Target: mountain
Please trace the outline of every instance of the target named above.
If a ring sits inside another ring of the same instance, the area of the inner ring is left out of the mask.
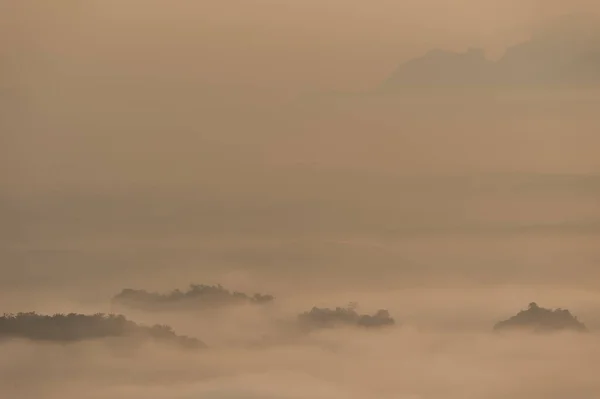
[[[548,309],[540,307],[534,302],[531,302],[527,310],[523,310],[506,320],[498,322],[494,327],[495,331],[512,330],[527,330],[537,332],[548,332],[570,330],[570,331],[583,332],[587,331],[587,327],[567,310],[563,309]]]
[[[433,50],[420,57],[401,64],[381,86],[379,90],[390,91],[410,87],[450,87],[512,85],[561,85],[600,84],[600,18],[596,16],[567,15],[543,26],[533,34],[529,40],[510,47],[498,61],[487,60],[482,49],[471,49],[462,53],[439,50]]]

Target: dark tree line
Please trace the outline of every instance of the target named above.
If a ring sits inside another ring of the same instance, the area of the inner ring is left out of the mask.
[[[356,326],[369,328],[390,326],[395,324],[395,320],[392,318],[387,310],[381,309],[372,315],[364,314],[360,314],[355,310],[355,306],[350,305],[346,307],[337,307],[334,309],[313,307],[310,311],[302,313],[298,316],[298,321],[302,327],[309,328],[329,328],[339,326]]]
[[[534,302],[531,302],[526,310],[523,310],[506,320],[498,322],[494,327],[495,331],[506,330],[530,330],[538,332],[545,332],[567,330],[582,332],[588,331],[586,326],[578,320],[576,316],[572,315],[569,310],[563,309],[548,309],[540,307]]]
[[[241,292],[227,290],[220,285],[204,285],[192,284],[187,291],[183,291],[176,289],[166,294],[151,292],[144,290],[124,289],[111,300],[114,305],[123,306],[134,309],[149,311],[172,310],[190,310],[226,306],[248,304],[264,304],[272,302],[275,298],[271,295],[257,293],[251,296]]]
[[[191,337],[177,335],[170,326],[165,325],[143,326],[125,318],[121,315],[107,315],[100,313],[89,315],[72,313],[68,314],[41,315],[34,312],[27,313],[5,314],[0,318],[0,338],[4,339],[17,338],[39,341],[49,341],[65,343],[107,338],[133,338],[137,340],[152,339],[176,344],[188,348],[200,348],[206,345],[199,340]]]

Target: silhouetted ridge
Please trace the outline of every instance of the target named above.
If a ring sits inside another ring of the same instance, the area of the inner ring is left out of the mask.
[[[134,309],[149,311],[174,310],[197,310],[216,307],[249,304],[254,304],[258,305],[268,303],[274,300],[274,296],[257,293],[251,296],[241,292],[227,290],[220,285],[213,286],[209,285],[200,285],[192,284],[187,291],[182,291],[177,289],[167,294],[154,293],[143,290],[125,289],[115,296],[112,301],[114,305],[122,305]]]
[[[498,322],[494,327],[495,331],[504,330],[530,330],[538,332],[545,332],[565,330],[569,330],[582,332],[587,331],[587,327],[567,310],[563,309],[548,309],[540,307],[533,301],[526,310],[522,310],[517,314],[506,320]]]
[[[385,327],[395,324],[395,320],[391,317],[388,311],[383,309],[378,310],[374,315],[360,314],[356,311],[354,306],[350,305],[344,308],[338,306],[334,309],[313,307],[310,311],[302,313],[298,317],[299,324],[304,327],[329,328],[339,326]]]
[[[177,335],[170,326],[165,325],[143,326],[127,319],[121,315],[110,315],[100,314],[88,315],[72,313],[68,314],[42,315],[32,312],[27,313],[5,314],[0,318],[0,338],[22,338],[37,341],[72,342],[108,338],[133,338],[137,340],[152,339],[175,344],[188,348],[199,348],[207,346],[202,342],[195,338]]]
[[[563,84],[600,84],[600,20],[599,16],[583,15],[568,15],[550,22],[534,33],[530,39],[508,48],[503,56],[497,61],[487,60],[482,49],[471,49],[462,53],[438,50],[433,50],[424,55],[401,64],[382,85],[379,89],[388,90],[410,87],[448,87]]]

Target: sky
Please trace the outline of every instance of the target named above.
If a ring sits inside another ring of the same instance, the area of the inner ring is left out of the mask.
[[[316,2],[238,1],[176,1],[126,1],[3,2],[3,69],[3,205],[8,223],[4,233],[7,250],[73,250],[79,248],[145,246],[198,246],[209,237],[251,241],[278,235],[287,239],[377,240],[400,232],[433,232],[500,231],[527,229],[585,231],[596,229],[599,160],[595,155],[598,93],[595,89],[512,91],[489,94],[463,92],[430,96],[379,96],[371,92],[403,62],[435,48],[459,52],[471,47],[483,47],[492,59],[507,47],[528,39],[542,24],[564,14],[591,15],[599,7],[592,2],[536,2],[461,1],[453,4],[437,1]]]

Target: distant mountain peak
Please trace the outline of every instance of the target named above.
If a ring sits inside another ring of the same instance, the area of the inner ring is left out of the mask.
[[[470,48],[464,52],[455,52],[438,49],[430,50],[422,56],[410,60],[400,65],[379,88],[384,91],[391,91],[408,87],[437,87],[452,86],[456,87],[475,86],[547,84],[577,84],[600,83],[600,19],[596,16],[567,15],[544,25],[535,31],[530,39],[508,48],[503,56],[496,62],[488,60],[482,48]]]

